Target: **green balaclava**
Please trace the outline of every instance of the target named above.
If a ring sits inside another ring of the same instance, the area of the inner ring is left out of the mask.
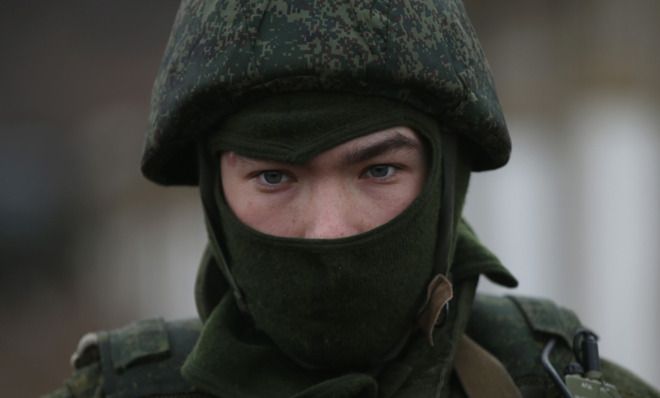
[[[211,252],[233,294],[226,295],[222,303],[201,316],[219,319],[228,307],[238,307],[257,334],[269,341],[290,360],[302,368],[337,374],[376,370],[398,355],[416,330],[421,313],[429,308],[427,287],[438,274],[448,275],[462,205],[469,176],[469,167],[456,167],[458,150],[454,137],[444,131],[434,119],[404,104],[387,99],[345,94],[305,92],[275,96],[253,103],[228,119],[200,145],[200,185],[206,213]],[[221,187],[218,156],[223,151],[233,151],[242,156],[302,164],[322,152],[351,139],[393,126],[407,126],[417,132],[425,143],[428,156],[428,177],[420,195],[399,215],[385,224],[364,233],[339,239],[309,239],[277,237],[258,232],[239,221],[225,201]],[[195,352],[187,364],[188,376],[194,380],[195,358]]]

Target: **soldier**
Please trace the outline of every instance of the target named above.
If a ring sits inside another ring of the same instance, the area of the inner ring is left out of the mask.
[[[501,167],[509,160],[510,140],[485,59],[460,0],[389,2],[200,1],[188,0],[181,5],[153,91],[150,125],[142,167],[145,177],[163,185],[199,185],[210,240],[199,269],[195,294],[200,320],[166,322],[156,319],[137,322],[121,329],[85,335],[73,357],[74,375],[50,397],[511,397],[594,396],[659,397],[658,393],[628,372],[598,357],[595,335],[581,327],[574,314],[542,299],[480,296],[474,292],[481,275],[510,288],[518,282],[479,241],[461,214],[471,172]]]

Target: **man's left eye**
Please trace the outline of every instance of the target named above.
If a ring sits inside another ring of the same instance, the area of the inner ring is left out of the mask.
[[[390,177],[394,175],[396,171],[395,167],[391,165],[386,165],[376,165],[369,167],[365,173],[365,176],[371,178],[382,179]]]

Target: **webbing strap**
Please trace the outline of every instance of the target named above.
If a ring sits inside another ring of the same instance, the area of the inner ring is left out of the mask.
[[[454,362],[454,367],[461,383],[466,393],[469,398],[486,398],[490,397],[507,398],[522,398],[522,394],[514,382],[504,366],[500,361],[470,338],[464,334],[458,344]]]

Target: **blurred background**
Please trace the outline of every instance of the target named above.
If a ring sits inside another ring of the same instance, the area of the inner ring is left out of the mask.
[[[206,241],[196,190],[189,188],[162,188],[147,182],[138,172],[151,86],[179,2],[171,0],[85,2],[4,0],[0,5],[0,324],[0,385],[5,396],[34,397],[56,388],[71,372],[68,359],[80,336],[87,331],[117,327],[136,319],[161,315],[169,319],[194,316],[193,285],[197,264]],[[660,99],[659,2],[655,0],[586,0],[578,2],[563,0],[466,0],[466,5],[489,58],[512,135],[514,150],[510,164],[502,170],[475,175],[465,212],[483,240],[521,280],[516,293],[550,297],[573,310],[601,335],[601,353],[632,369],[656,387],[660,387],[660,305]],[[480,289],[499,293],[504,291],[485,282]]]

